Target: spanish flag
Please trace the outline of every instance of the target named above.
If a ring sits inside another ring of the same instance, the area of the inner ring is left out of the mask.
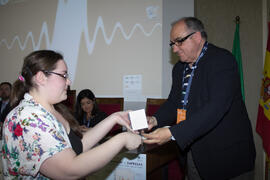
[[[263,142],[263,146],[268,156],[270,156],[270,36],[269,32],[270,28],[270,21],[268,24],[268,37],[266,53],[265,58],[263,75],[261,88],[258,112],[257,122],[256,129],[257,133],[261,136]]]

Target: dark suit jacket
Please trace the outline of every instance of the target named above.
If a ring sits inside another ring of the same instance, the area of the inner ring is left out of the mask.
[[[206,53],[199,62],[193,78],[190,94],[188,99],[187,114],[186,120],[177,125],[170,126],[170,130],[181,150],[186,151],[191,150],[195,164],[202,178],[208,180],[216,180],[227,179],[241,174],[254,168],[254,163],[256,155],[251,125],[244,102],[242,100],[239,75],[237,63],[232,54],[228,51],[209,44],[208,49]],[[168,99],[160,108],[154,116],[157,118],[159,127],[172,124],[176,122],[176,114],[177,108],[181,108],[181,88],[184,63],[178,62],[173,69],[173,78],[172,87]]]
[[[5,118],[10,111],[10,104],[8,103],[2,113],[1,112],[1,111],[0,112],[0,121],[3,122],[4,122]],[[2,104],[2,101],[0,101],[0,110],[1,110]]]

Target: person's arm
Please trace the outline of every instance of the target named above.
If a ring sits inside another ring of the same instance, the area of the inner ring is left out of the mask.
[[[228,111],[237,91],[239,88],[239,81],[237,71],[237,65],[235,61],[230,53],[226,52],[219,56],[211,59],[207,59],[206,64],[203,64],[205,68],[201,69],[199,68],[201,72],[196,84],[196,78],[192,83],[193,91],[191,89],[191,94],[192,98],[190,98],[192,105],[192,113],[187,111],[187,119],[179,124],[171,126],[170,128],[163,129],[163,131],[160,130],[144,136],[149,139],[143,141],[146,143],[157,143],[161,144],[167,141],[169,137],[169,132],[171,133],[171,137],[173,136],[176,140],[179,146],[184,149],[198,138],[201,137],[212,129],[221,121],[224,114]],[[163,121],[158,119],[158,124]],[[198,91],[202,91],[202,93],[198,93]],[[204,96],[197,96],[202,94]],[[192,92],[196,92],[196,93],[192,94]],[[205,99],[199,99],[203,97]]]
[[[176,118],[178,105],[180,101],[181,97],[181,83],[182,79],[183,63],[179,62],[173,67],[172,74],[172,86],[167,100],[164,102],[153,116],[155,117],[157,121],[157,126],[155,127],[160,127],[169,126],[176,123]]]
[[[109,162],[110,162],[113,157],[124,147],[128,149],[134,149],[138,147],[141,143],[141,138],[139,135],[128,132],[124,132],[117,135],[112,138],[101,145],[97,146],[94,148],[77,156],[74,151],[70,148],[62,151],[49,158],[43,162],[41,166],[40,171],[44,175],[53,179],[77,179],[98,170]]]
[[[148,130],[150,130],[154,127],[159,128],[148,134],[144,133],[142,135],[146,138],[143,143],[152,144],[158,144],[160,145],[165,143],[171,139],[172,135],[170,129],[167,127],[176,123],[176,117],[178,104],[181,97],[181,81],[182,77],[180,76],[182,71],[183,71],[183,64],[179,61],[174,67],[172,71],[172,87],[168,98],[160,107],[156,113],[152,116],[147,117],[148,125]]]
[[[128,113],[127,111],[125,112],[118,112],[113,114],[109,116],[92,128],[83,134],[82,142],[83,144],[83,152],[84,152],[90,149],[100,141],[112,128],[115,124],[119,124],[126,127],[127,129],[131,130],[130,127],[130,122],[128,117]]]
[[[183,65],[180,61],[173,67],[172,74],[172,86],[168,98],[159,108],[154,114],[153,116],[149,116],[147,117],[148,125],[148,130],[150,130],[154,127],[158,128],[166,126],[170,126],[176,122],[176,117],[178,104],[181,97],[181,81],[182,77],[181,76],[183,69]]]
[[[203,66],[199,65],[197,74],[199,72],[198,78],[193,80],[192,85],[191,96],[189,104],[191,107],[187,112],[187,119],[179,124],[174,126],[170,127],[170,131],[175,138],[179,146],[184,149],[199,138],[203,137],[205,135],[214,129],[223,119],[226,114],[230,110],[231,106],[234,101],[241,101],[241,96],[239,76],[237,69],[237,64],[231,53],[227,51],[214,50],[209,49],[209,53],[205,55],[209,58],[200,60]]]

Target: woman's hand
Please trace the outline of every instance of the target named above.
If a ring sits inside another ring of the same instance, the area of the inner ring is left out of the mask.
[[[123,134],[125,137],[125,148],[129,149],[127,150],[132,150],[137,148],[143,143],[142,138],[140,135],[134,133],[128,132],[124,132]]]
[[[79,129],[80,129],[81,133],[83,133],[87,132],[90,128],[86,127],[85,125],[81,125]]]
[[[129,115],[127,114],[131,111],[122,111],[114,113],[113,114],[108,117],[108,118],[112,118],[115,122],[116,125],[116,123],[127,128],[128,131],[130,131],[134,132],[131,127],[131,123],[129,119]]]

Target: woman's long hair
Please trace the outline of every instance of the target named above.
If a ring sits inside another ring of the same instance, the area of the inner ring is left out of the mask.
[[[64,104],[60,103],[54,105],[55,109],[69,122],[70,127],[79,138],[82,139],[82,133],[81,133],[79,124],[71,112]]]
[[[49,50],[38,50],[40,51],[35,51],[31,53],[27,56],[24,59],[23,67],[22,68],[20,78],[14,82],[11,94],[10,103],[12,108],[18,105],[21,100],[22,100],[25,93],[30,91],[32,88],[36,86],[33,81],[33,77],[40,71],[51,71],[55,69],[56,65],[59,60],[63,59],[62,55],[56,52]],[[48,76],[46,73],[44,74]]]

